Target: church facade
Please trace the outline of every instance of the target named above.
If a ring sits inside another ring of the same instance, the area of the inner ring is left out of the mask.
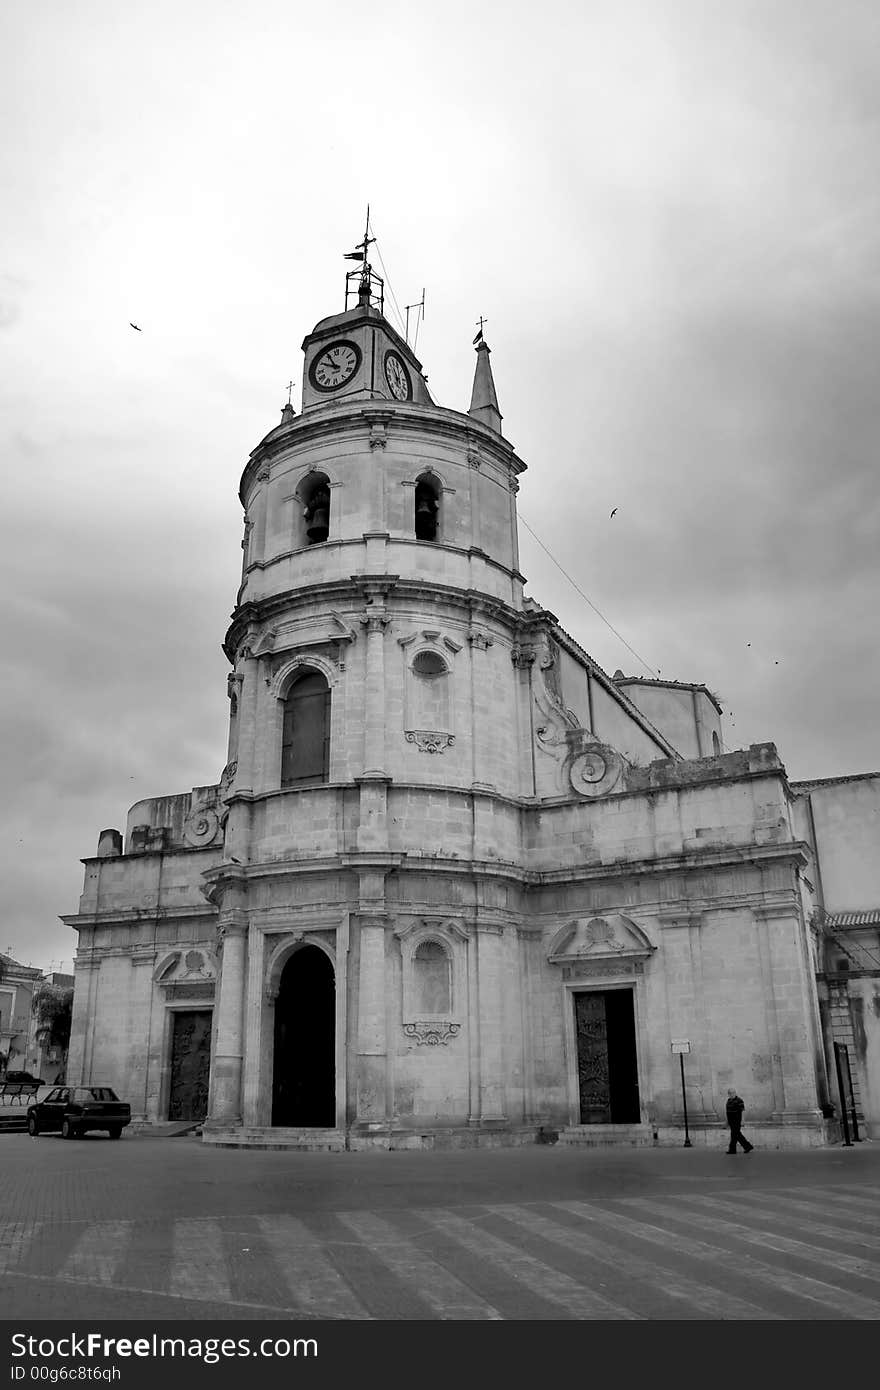
[[[772,743],[725,752],[720,706],[704,685],[610,676],[524,590],[518,555],[516,492],[525,466],[503,434],[487,342],[479,336],[471,407],[465,413],[435,405],[414,352],[384,317],[380,281],[363,265],[353,307],[321,321],[305,339],[301,414],[289,407],[249,457],[240,483],[245,519],[243,575],[226,641],[230,714],[227,763],[218,782],[134,805],[124,834],[105,830],[87,867],[79,913],[64,918],[79,934],[68,1081],[109,1081],[144,1122],[201,1119],[206,1142],[357,1149],[523,1143],[560,1136],[563,1142],[681,1143],[686,1115],[692,1143],[721,1143],[727,1087],[739,1089],[758,1144],[816,1146],[836,1136],[830,1050],[843,1025],[825,978],[828,903],[822,901],[811,793],[791,784]],[[862,1049],[850,1038],[864,1121],[873,1033]],[[880,885],[866,869],[863,911],[880,906]],[[879,984],[869,960],[864,988],[868,1018]],[[878,779],[858,791],[877,800]]]

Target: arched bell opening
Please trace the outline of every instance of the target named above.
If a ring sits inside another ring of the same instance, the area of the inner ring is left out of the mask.
[[[425,474],[417,478],[414,495],[414,505],[415,509],[414,526],[416,539],[423,541],[435,541],[439,539],[440,495],[438,486],[430,475]]]
[[[313,945],[305,945],[293,953],[282,971],[275,1005],[272,1125],[282,1127],[334,1128],[336,1123],[336,1065],[335,1046],[336,984],[333,964],[323,950]]]
[[[329,535],[331,498],[329,480],[321,473],[309,478],[307,488],[303,494],[303,514],[305,525],[305,542],[309,545],[325,542]]]

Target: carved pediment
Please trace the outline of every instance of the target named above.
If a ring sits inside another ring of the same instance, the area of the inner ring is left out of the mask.
[[[569,965],[573,963],[594,961],[600,963],[642,961],[649,957],[656,949],[645,932],[636,922],[619,912],[570,920],[551,939],[547,959],[552,963]]]
[[[164,991],[166,998],[209,998],[213,996],[217,972],[217,963],[214,954],[202,948],[186,947],[168,953],[162,957],[152,977]]]
[[[344,644],[356,641],[356,633],[334,611],[316,616],[283,623],[263,633],[253,648],[253,655],[258,656],[285,653],[318,646]]]

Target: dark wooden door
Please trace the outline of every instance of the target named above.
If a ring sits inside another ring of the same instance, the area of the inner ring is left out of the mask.
[[[581,1124],[638,1123],[640,1119],[637,1058],[635,1039],[633,992],[628,989],[584,992],[575,996],[578,1075],[580,1107]]]
[[[575,995],[579,1095],[580,1099],[580,1123],[611,1123],[611,1109],[607,1031],[604,993],[590,991]]]
[[[181,1011],[174,1013],[171,1054],[171,1079],[168,1120],[203,1120],[207,1114],[212,1011]]]

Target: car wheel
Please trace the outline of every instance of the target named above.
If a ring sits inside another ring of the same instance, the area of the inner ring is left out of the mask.
[[[120,1126],[115,1126],[108,1129],[109,1138],[115,1140],[119,1140],[122,1134],[122,1130]]]
[[[75,1127],[68,1118],[64,1118],[62,1124],[61,1130],[62,1138],[67,1140],[71,1140],[77,1137],[77,1131]]]
[[[34,1115],[29,1115],[27,1123],[28,1132],[31,1137],[36,1137],[40,1134],[38,1123]]]

